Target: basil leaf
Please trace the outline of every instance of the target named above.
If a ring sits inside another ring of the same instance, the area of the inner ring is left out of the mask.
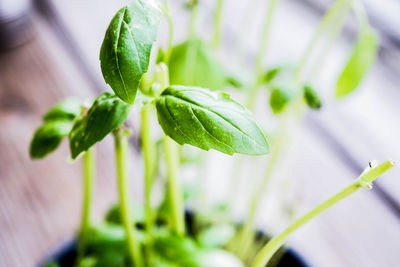
[[[152,44],[156,40],[160,19],[160,10],[150,1],[136,0],[118,11],[111,21],[106,32],[104,40],[102,44],[100,53],[101,69],[106,83],[110,85],[116,95],[126,102],[131,104],[134,102],[136,94],[142,75],[147,72],[149,63]]]
[[[221,90],[226,83],[226,76],[220,64],[215,59],[204,42],[197,38],[190,38],[190,39],[174,47],[171,53],[169,64],[169,73],[170,83],[191,86],[197,86],[207,88],[214,90]]]
[[[87,150],[97,142],[101,141],[105,136],[120,126],[128,117],[131,105],[128,104],[122,101],[116,96],[108,92],[105,92],[98,97],[88,111],[87,114],[76,120],[69,135],[71,155],[74,159],[82,152]]]
[[[189,144],[205,150],[214,149],[230,155],[237,153],[258,155],[268,153],[269,149],[267,141],[259,128],[254,121],[249,111],[241,105],[230,98],[228,94],[219,92],[211,92],[203,88],[179,86],[171,86],[163,91],[163,92],[156,100],[156,104],[158,120],[165,133],[181,145],[185,144]]]
[[[378,38],[375,32],[371,29],[367,28],[362,31],[353,50],[352,54],[345,67],[340,77],[337,82],[336,89],[336,93],[335,93],[337,97],[343,97],[354,91],[357,87],[361,81],[367,71],[373,63],[376,57],[377,52],[378,48]]]
[[[68,120],[72,121],[73,120],[80,115],[81,111],[81,105],[79,101],[75,99],[69,98],[64,100],[63,100],[58,103],[51,108],[43,117],[43,121],[55,120],[59,119]]]
[[[310,86],[309,85],[305,85],[303,88],[303,96],[306,103],[310,108],[315,109],[320,109],[322,105],[322,104],[317,92]]]
[[[64,137],[68,135],[72,127],[72,122],[68,121],[58,120],[54,120],[56,121],[51,121],[47,122],[39,128],[36,131],[30,144],[30,157],[34,159],[42,158],[51,152],[53,152],[59,145]]]
[[[201,231],[198,235],[197,239],[201,246],[207,248],[213,248],[222,247],[225,245],[234,237],[235,233],[235,227],[229,224],[215,224]]]
[[[277,114],[282,112],[290,101],[292,97],[291,94],[287,88],[284,88],[276,87],[271,91],[270,98],[270,106],[274,114]]]

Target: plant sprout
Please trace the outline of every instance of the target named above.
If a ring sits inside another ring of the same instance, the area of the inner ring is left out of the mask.
[[[276,80],[287,70],[284,66],[265,70],[263,64],[277,0],[269,2],[259,49],[255,65],[256,78],[247,93],[247,108],[234,100],[224,89],[229,85],[242,86],[238,78],[227,73],[214,55],[221,42],[221,16],[224,5],[223,0],[218,0],[215,13],[213,40],[210,45],[196,35],[196,26],[199,7],[197,1],[188,1],[185,6],[191,13],[191,21],[187,40],[173,47],[173,20],[166,0],[161,7],[149,0],[135,0],[115,13],[108,27],[100,51],[100,64],[104,79],[113,91],[100,94],[88,108],[76,100],[68,99],[55,105],[43,117],[43,123],[34,134],[30,147],[31,158],[42,158],[55,150],[64,138],[68,137],[71,156],[74,161],[82,157],[83,171],[83,196],[81,225],[79,230],[76,262],[76,266],[216,266],[239,267],[245,265],[239,259],[246,259],[248,252],[247,247],[254,239],[253,221],[268,183],[281,154],[281,148],[285,142],[285,132],[289,129],[284,118],[301,116],[306,105],[313,109],[320,109],[322,104],[317,91],[311,85],[311,78],[307,78],[304,73],[316,44],[325,33],[335,40],[352,6],[360,23],[359,37],[353,51],[337,83],[336,95],[340,97],[347,95],[356,89],[375,57],[378,44],[376,36],[369,24],[362,6],[357,0],[337,0],[326,14],[299,63],[290,73],[292,77],[286,86],[277,86]],[[236,228],[226,222],[214,224],[196,232],[185,218],[185,199],[179,172],[180,156],[179,147],[189,145],[207,151],[211,149],[227,154],[265,155],[271,151],[268,167],[261,185],[253,196],[247,218],[232,249],[228,244],[231,240],[235,240]],[[95,146],[111,133],[114,139],[119,204],[110,210],[101,224],[91,222],[91,211],[95,170]],[[380,165],[373,164],[364,171],[356,181],[291,224],[283,233],[272,239],[259,251],[251,265],[255,267],[265,266],[293,232],[325,210],[363,187],[372,188],[372,182],[395,164],[390,161],[386,161]],[[141,151],[144,162],[144,207],[132,203],[130,189],[131,165],[129,137],[131,132],[126,123],[134,105],[140,105],[141,131]],[[283,114],[282,124],[270,147],[269,143],[250,112],[262,86],[270,89],[270,106],[276,115]],[[157,176],[159,156],[151,123],[155,115],[163,133],[161,139],[166,172],[165,200],[157,210],[151,203],[152,188]],[[169,38],[166,50],[159,48],[153,72],[149,71],[153,45],[156,41],[162,14],[167,18],[169,29]],[[341,23],[333,25],[339,17]],[[318,67],[321,62],[313,62]]]

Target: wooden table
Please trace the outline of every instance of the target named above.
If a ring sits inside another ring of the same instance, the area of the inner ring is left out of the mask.
[[[66,142],[62,144],[61,149],[42,161],[30,161],[28,154],[29,141],[34,130],[40,123],[40,115],[57,101],[67,96],[74,96],[84,99],[93,97],[106,88],[101,77],[98,59],[98,51],[107,23],[123,1],[103,1],[101,6],[96,0],[82,1],[53,1],[57,17],[46,18],[36,12],[33,18],[34,38],[24,45],[0,55],[0,266],[9,267],[35,266],[45,255],[59,244],[73,235],[79,222],[81,191],[80,163],[68,163],[68,150]],[[400,159],[399,92],[396,88],[397,77],[388,77],[379,62],[357,98],[339,103],[328,100],[322,112],[307,115],[304,125],[299,128],[288,155],[288,160],[281,164],[279,174],[274,177],[264,200],[265,205],[257,221],[258,225],[272,232],[279,232],[291,220],[344,186],[356,177],[360,167],[372,159],[384,160],[388,157]],[[399,170],[395,170],[377,183],[379,189],[372,192],[363,191],[340,204],[296,233],[289,243],[305,257],[313,266],[324,267],[348,266],[379,267],[400,266],[400,214],[399,210],[400,190]],[[297,4],[283,1],[279,9],[271,36],[276,36],[271,43],[270,62],[274,62],[284,54],[288,56],[298,56],[311,35],[316,20]],[[96,188],[95,219],[99,219],[109,205],[116,201],[112,141],[107,139],[98,146],[97,153],[98,162]],[[228,187],[231,159],[219,153],[210,152],[209,162],[218,162],[218,168],[208,168],[206,182],[209,201],[224,199],[229,192],[220,190]],[[237,215],[241,216],[245,212],[249,191],[257,185],[258,179],[245,176],[245,170],[240,186],[243,192],[237,202]],[[315,81],[323,91],[323,99],[330,99],[331,77],[337,63],[328,60],[325,71]],[[239,28],[241,22],[235,18],[234,8],[224,11],[224,20],[230,29]],[[349,44],[346,40],[341,40],[337,48],[333,49],[330,58],[343,57]],[[257,27],[248,31],[248,43],[256,49]],[[140,196],[141,180],[139,171],[134,182],[135,194]],[[296,213],[291,216],[286,211],[292,208],[292,202],[297,203]],[[262,19],[263,9],[259,8],[254,24]],[[300,38],[296,32],[284,34],[298,27],[305,38]],[[185,15],[180,13],[177,25],[184,25]],[[294,49],[292,38],[304,40]],[[256,115],[262,122],[266,115],[260,111]],[[244,1],[236,1],[237,10],[241,10]],[[177,41],[184,36],[184,30],[177,32]],[[262,164],[268,157],[253,160]],[[59,23],[65,27],[66,32],[60,32]],[[173,2],[173,10],[177,10],[178,2]],[[221,57],[229,58],[230,49],[226,54]],[[160,30],[160,36],[165,35],[166,31]],[[212,2],[206,1],[207,6],[212,6]],[[141,163],[137,157],[138,169]]]

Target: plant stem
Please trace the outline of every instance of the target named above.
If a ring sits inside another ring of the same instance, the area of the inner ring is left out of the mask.
[[[129,170],[128,166],[129,150],[129,145],[128,141],[129,135],[127,130],[119,129],[114,132],[115,145],[116,157],[117,173],[118,183],[118,187],[120,202],[120,211],[124,228],[125,228],[126,238],[130,256],[134,266],[139,267],[143,266],[143,261],[140,244],[135,235],[135,222],[131,214],[130,203],[129,190],[130,186],[129,181]]]
[[[313,209],[302,217],[295,221],[284,231],[279,235],[269,241],[262,249],[257,255],[254,262],[252,266],[255,267],[264,267],[268,262],[277,250],[283,245],[291,234],[299,228],[321,213],[340,201],[359,190],[360,188],[365,187],[369,189],[372,188],[371,183],[381,175],[388,170],[394,166],[394,163],[390,161],[386,161],[376,167],[366,169],[355,181],[335,195],[330,198]]]
[[[85,253],[87,238],[87,233],[89,229],[91,222],[90,216],[92,204],[93,190],[93,186],[95,174],[95,159],[94,148],[90,148],[87,152],[84,153],[82,165],[83,169],[83,202],[81,220],[80,236],[79,240],[77,258],[77,265],[79,265],[80,261],[83,257]]]
[[[189,38],[192,38],[196,36],[197,28],[197,24],[199,8],[198,5],[196,5],[192,8],[189,24]]]
[[[171,225],[174,232],[179,235],[184,235],[185,233],[184,207],[183,202],[183,193],[178,179],[178,175],[179,158],[178,153],[177,146],[174,141],[167,136],[164,136],[163,145],[164,145],[165,159],[167,164],[168,196],[172,214],[171,215]]]
[[[168,2],[168,0],[165,0],[163,9],[162,9],[165,16],[167,18],[169,29],[168,46],[164,61],[167,64],[169,64],[169,61],[172,51],[173,33],[174,35],[173,26],[173,21],[171,16],[169,7]]]
[[[334,22],[334,19],[338,12],[342,12],[349,4],[350,0],[337,0],[325,14],[320,23],[310,42],[307,47],[305,52],[299,62],[295,71],[294,80],[297,81],[301,79],[301,75],[304,70],[305,66],[307,63],[309,58],[322,34],[324,33],[326,28],[332,23]]]
[[[152,139],[151,141],[150,127],[151,111],[152,105],[145,105],[141,112],[141,120],[142,124],[141,127],[142,147],[142,151],[144,160],[145,170],[145,210],[146,218],[145,223],[147,232],[150,236],[153,225],[153,213],[151,203],[151,191],[153,182],[154,174],[154,149]]]
[[[247,101],[247,105],[250,109],[254,106],[258,91],[262,83],[263,63],[267,49],[268,40],[269,38],[272,21],[278,0],[269,0],[267,8],[267,12],[264,23],[260,44],[258,52],[256,56],[255,70],[256,76],[256,84],[251,89]]]
[[[270,181],[282,152],[283,141],[284,141],[286,135],[285,132],[287,128],[287,120],[282,119],[280,127],[281,130],[276,134],[276,138],[273,143],[273,149],[271,149],[271,153],[265,174],[263,179],[261,183],[257,188],[255,193],[252,198],[250,204],[250,208],[246,218],[246,221],[241,231],[239,242],[239,247],[237,247],[238,253],[244,258],[247,253],[246,249],[250,247],[250,245],[254,238],[254,228],[253,228],[255,217],[259,208],[261,204],[261,200]]]
[[[223,0],[218,0],[217,3],[214,20],[214,38],[212,44],[213,47],[216,48],[220,45],[221,33],[221,18],[223,7]]]

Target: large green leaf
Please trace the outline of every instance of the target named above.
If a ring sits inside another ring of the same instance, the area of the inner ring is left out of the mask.
[[[131,105],[128,104],[122,101],[116,96],[108,92],[105,92],[98,97],[85,115],[75,121],[74,125],[69,135],[71,155],[74,159],[82,152],[87,150],[97,142],[101,141],[105,136],[120,126],[128,117]]]
[[[42,158],[51,152],[53,152],[59,145],[64,137],[68,136],[69,133],[72,127],[73,122],[66,120],[55,120],[44,123],[41,127],[37,129],[30,144],[30,157],[35,159]]]
[[[212,92],[206,89],[194,87],[176,86],[171,86],[165,90],[156,100],[156,105],[159,122],[166,134],[180,144],[189,144],[205,150],[214,149],[230,155],[237,153],[258,155],[268,153],[269,149],[267,141],[259,128],[254,121],[249,111],[241,105],[230,98],[228,94],[219,92]]]
[[[169,62],[169,73],[170,83],[191,86],[197,86],[207,88],[214,90],[221,90],[227,82],[227,78],[222,68],[219,63],[214,57],[204,42],[197,38],[191,38],[173,48]]]
[[[356,44],[353,50],[352,54],[338,80],[335,93],[337,97],[342,97],[347,95],[355,90],[361,81],[367,71],[373,63],[377,53],[379,40],[375,32],[371,28],[366,28],[361,32]]]
[[[119,10],[110,23],[106,32],[100,53],[101,68],[105,80],[111,87],[117,96],[128,103],[132,104],[135,99],[137,91],[142,75],[147,72],[149,63],[152,44],[156,40],[160,19],[160,11],[152,1],[134,0],[132,3]]]

